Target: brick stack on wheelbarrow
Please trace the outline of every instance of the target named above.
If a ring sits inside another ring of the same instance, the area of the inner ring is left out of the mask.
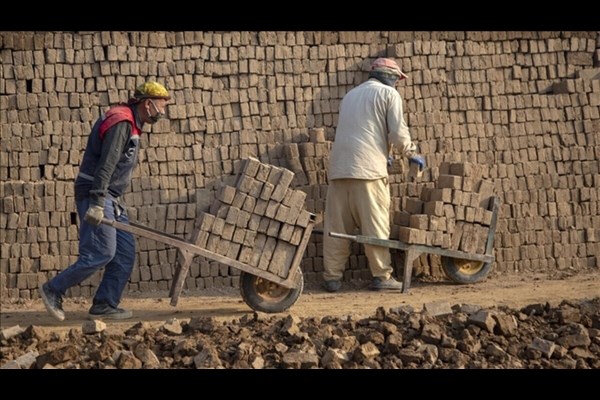
[[[275,274],[286,279],[298,246],[303,238],[304,232],[313,215],[304,209],[306,193],[300,190],[295,190],[289,187],[295,175],[289,169],[263,163],[252,156],[244,160],[244,165],[237,178],[235,186],[222,185],[208,213],[204,213],[198,220],[196,235],[192,240],[197,245],[210,251]]]
[[[494,187],[491,181],[486,179],[487,173],[486,169],[478,164],[466,162],[457,163],[441,162],[439,169],[439,174],[432,187],[423,187],[419,197],[406,197],[402,202],[402,210],[394,212],[392,227],[391,238],[399,240],[408,244],[420,244],[473,253],[484,254],[493,213],[489,209],[490,200],[494,193]]]

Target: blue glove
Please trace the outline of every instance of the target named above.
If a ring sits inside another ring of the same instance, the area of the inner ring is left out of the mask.
[[[388,158],[387,162],[387,166],[390,167],[392,167],[393,163],[393,157],[390,155]]]
[[[416,155],[414,156],[409,158],[409,161],[410,163],[414,163],[418,165],[420,170],[421,170],[425,169],[426,163],[425,164],[425,159],[420,155]]]

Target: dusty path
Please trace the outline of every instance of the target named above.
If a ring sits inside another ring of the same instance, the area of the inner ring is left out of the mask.
[[[600,296],[600,272],[572,276],[550,277],[543,275],[515,276],[497,276],[473,285],[456,285],[448,283],[414,282],[409,294],[373,292],[365,289],[367,282],[354,285],[345,283],[341,292],[333,294],[325,292],[316,284],[308,284],[300,298],[289,312],[301,317],[342,316],[346,315],[371,316],[379,305],[386,308],[409,305],[420,311],[424,303],[443,300],[451,304],[464,303],[485,306],[504,305],[515,308],[534,303],[547,303],[555,305],[564,300],[588,299]],[[182,294],[177,307],[170,306],[167,292],[140,296],[129,296],[123,300],[122,306],[134,311],[133,319],[111,324],[114,328],[128,327],[140,320],[158,324],[170,318],[185,319],[202,316],[212,316],[222,320],[234,320],[253,311],[243,302],[237,289],[223,289]],[[2,329],[16,325],[24,327],[35,325],[62,329],[81,326],[86,317],[90,299],[65,299],[64,307],[68,318],[62,322],[57,322],[47,314],[40,299],[13,305],[6,301],[1,304],[0,323]]]

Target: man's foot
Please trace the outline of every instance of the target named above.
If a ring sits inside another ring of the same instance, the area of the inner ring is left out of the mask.
[[[381,290],[397,290],[401,291],[403,288],[402,282],[398,282],[392,277],[386,280],[381,279],[376,277],[377,278],[373,278],[372,284],[370,285],[370,289],[378,291]]]
[[[92,320],[99,319],[109,319],[116,320],[127,319],[132,317],[132,312],[129,310],[125,310],[121,308],[116,308],[111,306],[107,304],[94,304],[89,311],[88,318]]]
[[[325,281],[324,284],[325,289],[329,292],[336,292],[341,288],[341,284],[342,285],[340,280],[328,280],[330,281]]]
[[[46,281],[39,289],[40,295],[47,310],[53,317],[59,321],[64,321],[65,317],[64,311],[62,307],[62,296],[58,293],[54,292],[49,286]]]

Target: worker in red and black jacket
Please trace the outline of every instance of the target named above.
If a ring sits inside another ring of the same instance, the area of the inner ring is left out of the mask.
[[[171,99],[165,87],[158,82],[146,82],[138,87],[129,101],[113,107],[97,120],[92,128],[75,183],[75,196],[78,214],[80,218],[79,243],[79,257],[75,263],[41,286],[40,295],[49,313],[61,322],[65,317],[61,299],[69,288],[79,284],[100,269],[106,268],[93,300],[93,304],[89,311],[89,317],[93,319],[124,319],[132,317],[132,312],[118,307],[124,289],[132,272],[136,253],[134,236],[130,233],[120,231],[109,225],[101,224],[103,217],[125,223],[130,223],[121,197],[130,184],[132,172],[137,163],[142,128],[145,123],[154,124],[165,116],[166,103]]]

